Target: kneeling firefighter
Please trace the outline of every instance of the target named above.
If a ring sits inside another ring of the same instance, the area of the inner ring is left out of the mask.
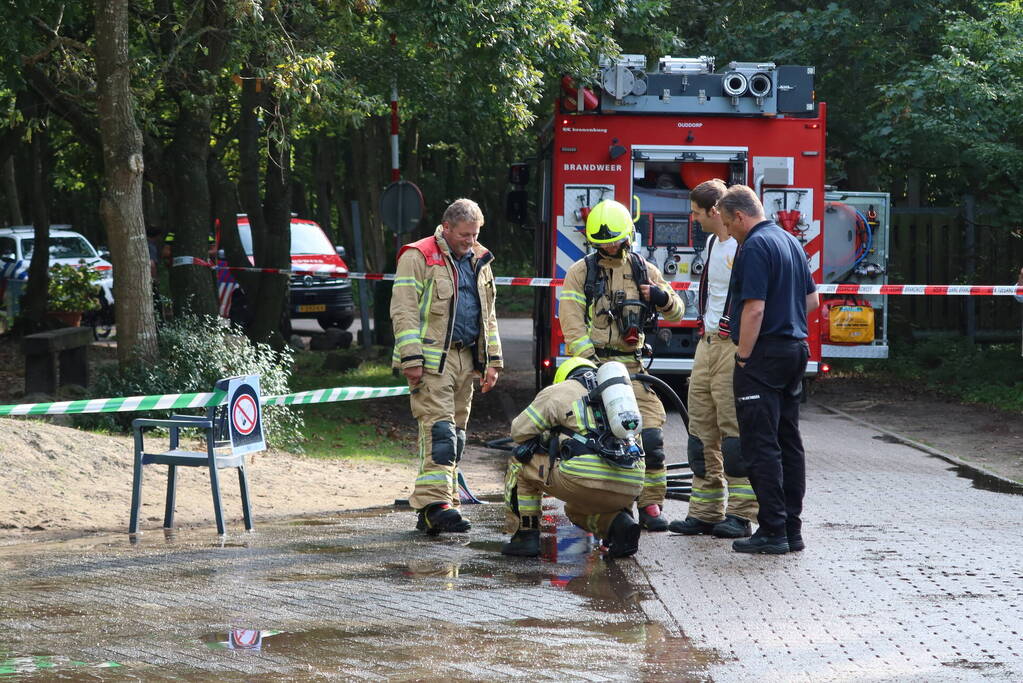
[[[623,364],[610,361],[599,368],[589,359],[575,357],[567,360],[558,368],[552,385],[542,390],[533,401],[512,423],[512,438],[518,445],[509,463],[505,487],[507,530],[515,535],[502,549],[502,554],[532,557],[540,555],[540,517],[542,495],[546,493],[564,501],[565,513],[574,524],[604,540],[610,557],[628,557],[637,551],[641,529],[631,515],[632,504],[643,488],[645,467],[642,450],[638,442],[642,421],[627,370]]]
[[[631,374],[645,373],[641,361],[645,340],[643,329],[653,324],[658,313],[667,321],[680,321],[685,313],[685,304],[663,278],[659,269],[632,250],[634,223],[628,209],[617,201],[605,200],[597,204],[587,215],[585,230],[587,240],[596,250],[571,265],[566,274],[560,300],[559,317],[568,355],[590,359],[598,365],[610,361],[622,362]],[[668,522],[662,513],[667,481],[662,428],[666,420],[665,407],[650,386],[634,381],[633,386],[643,423],[641,441],[645,456],[645,480],[637,502],[640,523],[650,531],[667,531]]]

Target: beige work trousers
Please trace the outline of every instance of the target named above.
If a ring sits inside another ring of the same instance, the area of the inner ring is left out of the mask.
[[[418,420],[418,452],[420,465],[413,492],[409,500],[411,507],[418,510],[435,503],[448,503],[456,508],[460,506],[457,475],[473,393],[473,383],[475,375],[472,350],[468,348],[457,350],[453,348],[448,352],[442,373],[424,370],[422,381],[411,389],[410,398],[412,416]],[[435,435],[440,435],[443,440],[435,444]]]
[[[554,468],[550,470],[550,458],[542,451],[534,455],[529,463],[524,465],[515,458],[510,458],[505,482],[506,524],[505,531],[513,534],[520,528],[520,516],[538,516],[541,509],[541,499],[544,494],[553,496],[563,501],[566,515],[573,524],[603,539],[607,538],[611,523],[619,513],[630,508],[639,492],[638,484],[634,487],[618,487],[627,490],[623,492],[601,488],[598,481],[563,472],[558,469],[556,461]],[[518,496],[519,513],[512,508],[512,496]]]
[[[688,515],[710,524],[724,521],[726,512],[751,521],[756,519],[759,506],[748,478],[725,475],[721,448],[722,438],[739,436],[732,380],[735,361],[736,344],[729,339],[710,334],[700,339],[695,355],[688,393],[689,433],[703,442],[703,452],[706,471],[704,477],[694,475]]]

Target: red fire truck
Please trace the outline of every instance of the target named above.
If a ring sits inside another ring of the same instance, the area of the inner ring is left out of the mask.
[[[687,314],[682,322],[659,321],[656,333],[647,335],[650,371],[662,375],[690,373],[696,342],[695,287],[702,272],[707,235],[690,217],[689,189],[712,177],[751,186],[761,196],[767,214],[802,242],[816,282],[886,284],[888,237],[888,196],[882,193],[829,192],[825,185],[825,104],[814,101],[814,67],[737,62],[716,73],[713,58],[661,58],[655,71],[648,71],[643,55],[624,55],[602,61],[593,88],[577,87],[572,78],[565,76],[555,114],[541,135],[538,159],[535,258],[539,277],[562,278],[570,265],[588,252],[583,230],[588,209],[603,199],[614,199],[633,208],[637,234],[635,249],[661,269],[667,281],[691,283],[679,294],[687,299]],[[826,305],[810,319],[811,375],[824,371],[822,357],[887,357],[885,296],[859,297],[853,300],[824,295]],[[535,319],[537,384],[548,384],[558,363],[566,354],[558,318],[559,288],[537,289]],[[509,218],[526,204],[526,170],[519,165],[510,176],[518,188],[509,195]],[[854,322],[837,330],[826,313],[840,310]],[[850,337],[841,331],[857,329]]]

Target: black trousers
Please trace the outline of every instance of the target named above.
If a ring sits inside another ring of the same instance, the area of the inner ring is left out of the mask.
[[[759,504],[758,521],[763,534],[774,536],[797,532],[801,529],[802,500],[805,493],[805,455],[799,430],[799,405],[803,379],[810,351],[804,340],[761,337],[757,342],[745,367],[735,366],[733,381],[742,457]]]

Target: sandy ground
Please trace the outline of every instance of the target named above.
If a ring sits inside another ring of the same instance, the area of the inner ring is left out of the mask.
[[[17,541],[32,532],[70,530],[82,532],[127,530],[130,508],[133,447],[129,437],[99,435],[24,418],[0,418],[0,461],[0,540]],[[247,466],[252,507],[256,523],[270,517],[315,514],[387,504],[409,495],[415,472],[411,466],[369,461],[317,460],[276,452],[248,455]],[[179,468],[175,525],[214,525],[208,473],[202,468]],[[142,530],[162,528],[167,467],[146,466],[143,481]],[[230,529],[241,529],[241,506],[235,470],[220,470],[224,510]]]

